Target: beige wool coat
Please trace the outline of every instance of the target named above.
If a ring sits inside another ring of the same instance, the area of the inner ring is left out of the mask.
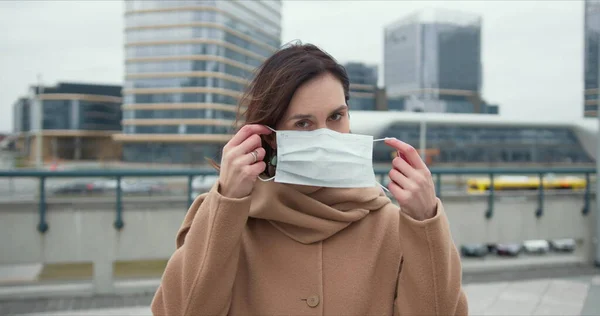
[[[448,220],[439,199],[436,216],[424,221],[417,221],[400,211],[379,188],[354,189],[317,188],[258,181],[252,194],[246,198],[234,199],[220,195],[218,185],[196,199],[189,210],[176,237],[177,249],[169,261],[151,306],[154,315],[468,315],[467,301],[461,286],[461,265],[458,253],[450,235]]]

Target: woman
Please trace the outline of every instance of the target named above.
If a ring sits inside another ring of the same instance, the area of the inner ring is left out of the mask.
[[[345,188],[283,183],[266,179],[277,175],[277,139],[275,131],[312,131],[326,129],[345,134],[349,133],[349,81],[345,70],[329,55],[312,45],[293,45],[277,52],[260,67],[242,102],[246,107],[245,124],[223,148],[219,180],[209,192],[198,197],[190,208],[177,235],[177,249],[168,264],[152,304],[154,315],[346,315],[467,315],[467,302],[461,286],[461,263],[449,231],[449,225],[441,203],[436,197],[430,172],[413,147],[396,139],[385,139],[386,144],[398,151],[399,155],[391,164],[389,191],[402,207],[396,207],[377,185]],[[314,138],[315,145],[324,140]]]

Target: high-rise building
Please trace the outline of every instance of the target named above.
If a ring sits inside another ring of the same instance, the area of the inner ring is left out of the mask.
[[[36,141],[41,140],[41,160],[115,160],[120,158],[120,147],[112,141],[112,136],[121,130],[121,86],[80,83],[59,83],[55,86],[32,86],[27,96],[19,98],[13,105],[13,123],[14,131],[18,138],[17,145],[22,155],[33,161],[38,157]]]
[[[376,110],[376,98],[378,74],[377,70],[377,66],[356,62],[349,62],[344,65],[350,81],[350,98],[349,105],[351,110]]]
[[[384,79],[388,98],[389,109],[422,112],[480,113],[488,113],[485,104],[480,95],[482,80],[481,47],[481,16],[448,10],[425,10],[413,14],[387,26],[384,31]]]
[[[230,137],[229,133],[236,117],[237,105],[242,92],[253,75],[254,70],[280,47],[281,25],[281,0],[244,1],[200,0],[184,1],[134,0],[125,2],[125,80],[122,133],[115,136],[115,140],[123,143],[123,160],[130,162],[194,163],[205,161],[206,157],[217,158],[223,145]]]
[[[600,38],[600,1],[596,0],[585,0],[584,21],[584,117],[596,117],[598,113],[598,91],[599,83],[598,79],[600,74],[599,70]]]

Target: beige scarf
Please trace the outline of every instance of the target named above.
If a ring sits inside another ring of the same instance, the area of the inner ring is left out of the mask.
[[[267,220],[275,227],[289,237],[303,244],[309,244],[327,239],[355,222],[391,203],[390,199],[385,195],[380,187],[364,188],[327,188],[285,184],[272,182],[263,182],[257,181],[252,196],[250,217]]]

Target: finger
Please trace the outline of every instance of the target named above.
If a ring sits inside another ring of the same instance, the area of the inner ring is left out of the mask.
[[[230,149],[229,153],[230,157],[235,158],[246,154],[251,152],[260,147],[261,147],[261,137],[255,134],[249,137],[243,142],[239,145],[231,149]]]
[[[403,154],[398,152],[398,155],[397,156],[408,162],[408,158]]]
[[[248,153],[243,155],[238,158],[240,161],[239,160],[240,165],[250,165],[263,160],[265,156],[266,153],[264,148],[260,147],[259,147],[254,150]],[[253,154],[253,152],[254,152],[256,152],[257,156],[256,161]]]
[[[266,167],[266,163],[264,161],[260,161],[251,165],[246,166],[243,168],[246,168],[246,172],[251,175],[252,175],[253,178],[259,177],[258,176],[265,171]]]
[[[239,145],[252,135],[258,134],[261,135],[267,135],[272,133],[272,131],[263,125],[254,124],[250,124],[242,127],[230,140],[226,146],[231,148]]]
[[[401,206],[406,203],[409,199],[411,195],[409,191],[402,189],[398,184],[394,182],[390,182],[388,186],[388,188],[392,194],[396,199],[400,205]]]
[[[409,178],[415,177],[418,175],[418,171],[413,168],[408,162],[401,158],[398,157],[393,159],[392,164],[394,168]]]
[[[399,151],[398,152],[400,156],[404,155],[409,163],[413,166],[418,169],[422,169],[427,168],[425,164],[419,155],[416,149],[410,145],[395,138],[385,139],[386,146],[387,145],[394,148]]]
[[[395,183],[401,188],[408,190],[412,189],[413,185],[410,180],[409,178],[408,178],[403,174],[397,170],[396,169],[392,169],[389,174],[390,180]]]

